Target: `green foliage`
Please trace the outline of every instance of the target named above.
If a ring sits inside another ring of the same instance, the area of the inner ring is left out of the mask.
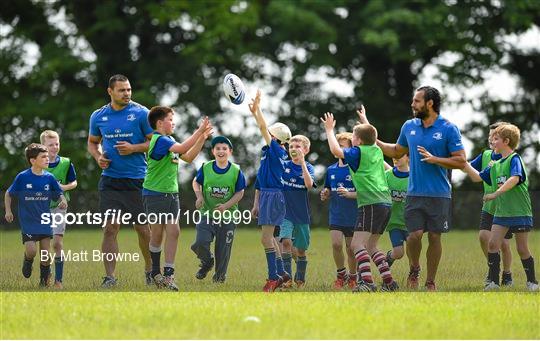
[[[516,51],[501,42],[502,35],[523,32],[540,21],[540,1],[479,2],[475,1],[348,1],[172,1],[152,2],[141,0],[96,2],[59,0],[47,1],[11,0],[2,5],[0,20],[2,31],[0,54],[0,141],[5,148],[0,151],[0,171],[4,175],[1,188],[5,190],[16,173],[25,167],[21,153],[25,145],[36,140],[40,131],[46,128],[59,130],[64,142],[62,153],[71,156],[84,180],[80,182],[81,189],[95,189],[98,177],[97,166],[85,151],[90,112],[108,102],[105,89],[109,75],[122,72],[130,78],[134,91],[134,100],[150,107],[173,89],[179,92],[173,103],[181,117],[180,134],[184,134],[194,128],[201,114],[210,115],[218,128],[228,121],[231,114],[220,105],[222,76],[231,71],[250,81],[263,79],[275,88],[266,97],[280,96],[284,101],[278,112],[273,112],[295,132],[303,132],[312,139],[312,162],[320,164],[332,163],[318,119],[321,113],[332,110],[336,115],[339,129],[349,129],[355,120],[354,110],[361,102],[366,104],[371,121],[378,127],[382,140],[394,141],[404,120],[410,115],[410,99],[422,68],[447,51],[454,52],[458,59],[453,65],[441,67],[440,77],[448,84],[466,86],[481,83],[483,72],[498,66],[506,55],[511,55],[510,62],[501,66],[520,78],[524,91],[513,103],[521,113],[512,117],[525,131],[537,129],[539,94],[529,89],[538,89],[538,58],[529,52]],[[241,134],[252,121],[246,114],[233,124],[241,129],[232,135],[236,159],[250,175],[254,175],[256,157],[251,145],[260,143],[260,137]],[[321,82],[305,76],[322,69],[326,75],[354,85],[354,94],[350,98],[322,92]],[[503,103],[489,102],[477,108],[491,119],[504,114]],[[40,48],[36,63],[27,68],[28,42]],[[255,58],[270,62],[276,69],[270,75],[253,62]],[[285,56],[284,50],[291,46],[304,52],[302,56]],[[538,151],[538,143],[533,141],[522,147]]]

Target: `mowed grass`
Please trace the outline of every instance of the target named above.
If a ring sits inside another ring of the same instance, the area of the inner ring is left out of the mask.
[[[484,293],[481,289],[486,270],[486,263],[478,245],[476,232],[452,232],[444,236],[444,249],[437,282],[440,292],[436,293],[402,291],[397,293],[353,294],[346,291],[337,292],[331,289],[335,271],[327,229],[312,230],[312,245],[308,253],[308,283],[304,289],[270,294],[259,293],[266,277],[265,258],[259,240],[258,228],[237,228],[227,282],[220,285],[212,283],[210,276],[202,282],[193,278],[199,264],[189,247],[194,238],[194,230],[186,229],[182,232],[176,262],[177,282],[181,289],[180,293],[158,291],[143,284],[143,262],[124,262],[117,265],[118,287],[112,291],[99,289],[104,266],[98,262],[65,263],[64,292],[38,288],[39,270],[35,261],[33,277],[25,280],[20,273],[23,249],[18,231],[0,232],[1,278],[1,339],[62,338],[86,339],[91,338],[227,339],[232,338],[283,339],[305,338],[315,339],[434,338],[503,339],[540,339],[540,325],[537,320],[540,312],[540,295],[524,291],[525,278],[518,256],[514,254],[513,268],[515,287],[494,293]],[[99,230],[71,231],[65,235],[65,248],[75,251],[100,249],[101,235]],[[134,231],[123,229],[119,237],[121,252],[138,252],[137,239]],[[398,282],[403,286],[408,272],[406,261],[397,261],[392,269]],[[538,233],[532,232],[530,238],[531,249],[534,255],[540,254]],[[391,247],[385,234],[381,243],[383,251]],[[29,319],[40,323],[28,325]],[[424,254],[421,261],[425,269]]]

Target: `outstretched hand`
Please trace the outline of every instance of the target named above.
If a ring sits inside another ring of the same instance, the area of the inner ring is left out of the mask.
[[[261,93],[259,89],[258,88],[255,98],[254,97],[249,105],[248,103],[248,106],[251,112],[254,116],[256,116],[259,110],[260,103],[261,97]]]
[[[333,130],[335,126],[336,122],[332,113],[328,112],[326,113],[325,113],[323,117],[320,118],[320,119],[323,123],[324,127],[326,131]]]
[[[361,124],[369,124],[369,122],[367,118],[365,107],[362,104],[359,109],[356,112],[359,118],[359,121],[357,121]]]

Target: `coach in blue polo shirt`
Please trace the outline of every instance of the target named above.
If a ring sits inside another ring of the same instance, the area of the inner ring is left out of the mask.
[[[146,283],[151,285],[149,244],[150,238],[150,231],[148,225],[142,221],[136,221],[140,214],[145,212],[142,201],[142,186],[146,172],[147,166],[144,153],[148,148],[148,141],[151,137],[153,131],[148,121],[148,109],[138,103],[131,101],[131,87],[128,78],[122,75],[115,75],[110,78],[107,91],[112,101],[93,112],[90,118],[90,125],[88,141],[88,151],[94,158],[103,171],[98,185],[100,210],[103,216],[108,211],[116,210],[116,215],[128,213],[132,216],[130,220],[138,234],[140,249],[145,260],[146,270]],[[103,230],[104,234],[102,248],[103,253],[118,253],[117,235],[121,225],[108,220]],[[115,269],[116,263],[103,257],[106,274],[101,287],[108,288],[116,285]],[[103,153],[99,148],[100,143]]]
[[[440,115],[441,96],[438,90],[429,86],[423,86],[416,90],[411,105],[414,118],[406,121],[402,127],[397,143],[392,145],[378,140],[377,144],[387,157],[398,158],[409,152],[410,162],[410,173],[405,211],[405,220],[407,229],[410,233],[407,243],[407,247],[410,252],[411,267],[407,283],[408,288],[417,289],[420,266],[419,260],[422,246],[421,241],[424,232],[428,232],[427,267],[426,289],[432,291],[436,290],[435,277],[442,252],[441,233],[448,232],[449,228],[451,197],[451,185],[448,175],[448,169],[460,169],[464,167],[466,158],[461,139],[461,135],[458,128]],[[359,113],[361,123],[368,122],[363,109]]]

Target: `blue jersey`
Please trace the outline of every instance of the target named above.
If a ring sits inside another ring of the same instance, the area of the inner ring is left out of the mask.
[[[330,189],[331,193],[329,211],[329,225],[332,225],[344,227],[354,227],[356,222],[356,218],[357,204],[356,197],[352,199],[344,198],[338,195],[337,190],[339,187],[343,187],[349,191],[354,192],[356,191],[350,174],[348,165],[346,164],[341,168],[337,162],[328,167],[324,186]]]
[[[283,148],[273,139],[270,144],[263,147],[261,160],[257,175],[258,182],[261,190],[268,189],[283,189],[282,177],[284,170],[284,163],[288,156],[287,151]]]
[[[302,169],[301,165],[294,164],[290,159],[284,163],[285,168],[283,175],[283,192],[285,200],[286,210],[285,218],[295,224],[310,224],[310,210],[307,187],[305,185]],[[306,162],[307,169],[314,182],[314,167],[308,162]]]
[[[410,175],[407,196],[442,197],[451,198],[451,186],[447,170],[441,166],[421,161],[422,157],[417,150],[417,146],[422,146],[429,152],[435,156],[445,158],[450,157],[452,152],[463,150],[461,135],[457,126],[445,119],[439,115],[432,126],[425,128],[420,119],[416,118],[406,121],[402,127],[397,143],[398,144],[409,149],[410,167]]]
[[[42,224],[42,214],[50,213],[50,206],[51,200],[58,200],[62,191],[56,179],[51,173],[44,171],[42,175],[35,175],[30,168],[19,173],[8,190],[9,195],[18,199],[18,216],[21,227],[22,233],[27,234],[39,234],[52,235],[52,230],[50,224]]]
[[[89,134],[93,136],[97,136],[102,138],[102,145],[106,158],[111,160],[109,167],[103,170],[102,175],[108,176],[114,178],[144,179],[147,166],[144,153],[133,153],[129,155],[120,155],[114,146],[121,141],[126,141],[132,144],[138,144],[146,142],[146,136],[151,134],[153,131],[148,121],[148,109],[140,104],[131,101],[125,108],[119,111],[115,110],[108,104],[93,112],[90,118],[90,125]]]

